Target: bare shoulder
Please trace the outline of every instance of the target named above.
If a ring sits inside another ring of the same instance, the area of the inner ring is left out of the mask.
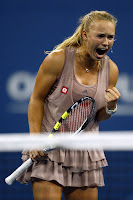
[[[60,50],[57,50],[53,51],[49,54],[46,57],[43,62],[41,66],[46,73],[46,71],[48,72],[57,74],[58,77],[61,72],[64,65],[65,59],[65,53],[63,49]]]
[[[58,51],[54,51],[52,52],[48,55],[46,57],[42,63],[37,74],[37,75],[33,92],[32,97],[33,98],[43,99],[47,96],[51,89],[51,88],[59,76],[62,70],[64,63],[65,58],[64,51],[62,50]]]
[[[116,85],[118,78],[119,74],[119,70],[117,65],[110,59],[110,81],[109,85],[110,87],[114,87]]]

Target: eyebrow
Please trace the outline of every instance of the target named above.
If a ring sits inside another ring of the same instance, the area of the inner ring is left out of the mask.
[[[95,33],[98,35],[106,35],[106,33]],[[107,35],[115,36],[115,34],[109,34]]]
[[[99,35],[104,36],[108,35],[107,36],[115,37],[115,34],[112,34],[100,33],[95,34],[98,36],[98,35],[101,36]]]

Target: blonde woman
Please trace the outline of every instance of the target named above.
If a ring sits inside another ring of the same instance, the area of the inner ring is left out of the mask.
[[[96,116],[92,123],[91,127],[87,126],[86,131],[98,132],[99,122],[109,119],[117,109],[117,102],[120,96],[119,92],[115,87],[118,77],[118,68],[114,62],[106,55],[114,44],[115,32],[117,21],[112,15],[104,11],[92,11],[81,19],[80,24],[73,35],[57,46],[45,58],[38,72],[35,85],[29,104],[28,116],[30,132],[35,134],[40,133],[45,133],[51,131],[55,123],[66,109],[76,101],[82,97],[86,96],[90,96],[94,98],[96,102]],[[35,161],[32,167],[25,172],[19,179],[20,182],[27,183],[32,182],[33,192],[35,200],[60,200],[63,192],[65,200],[98,200],[98,187],[104,186],[103,167],[108,165],[103,151],[101,150],[86,151],[66,150],[61,149],[52,151],[44,155],[42,151],[37,151],[23,152],[23,160],[26,160],[30,156]]]

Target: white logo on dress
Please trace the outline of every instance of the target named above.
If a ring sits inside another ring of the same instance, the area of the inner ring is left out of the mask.
[[[64,86],[63,86],[61,91],[62,93],[67,94],[68,90],[68,88]]]

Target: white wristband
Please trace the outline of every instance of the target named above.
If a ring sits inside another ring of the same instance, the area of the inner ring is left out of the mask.
[[[117,110],[117,104],[116,107],[114,110],[109,110],[106,106],[105,112],[106,110],[106,113],[110,115],[115,113]]]

